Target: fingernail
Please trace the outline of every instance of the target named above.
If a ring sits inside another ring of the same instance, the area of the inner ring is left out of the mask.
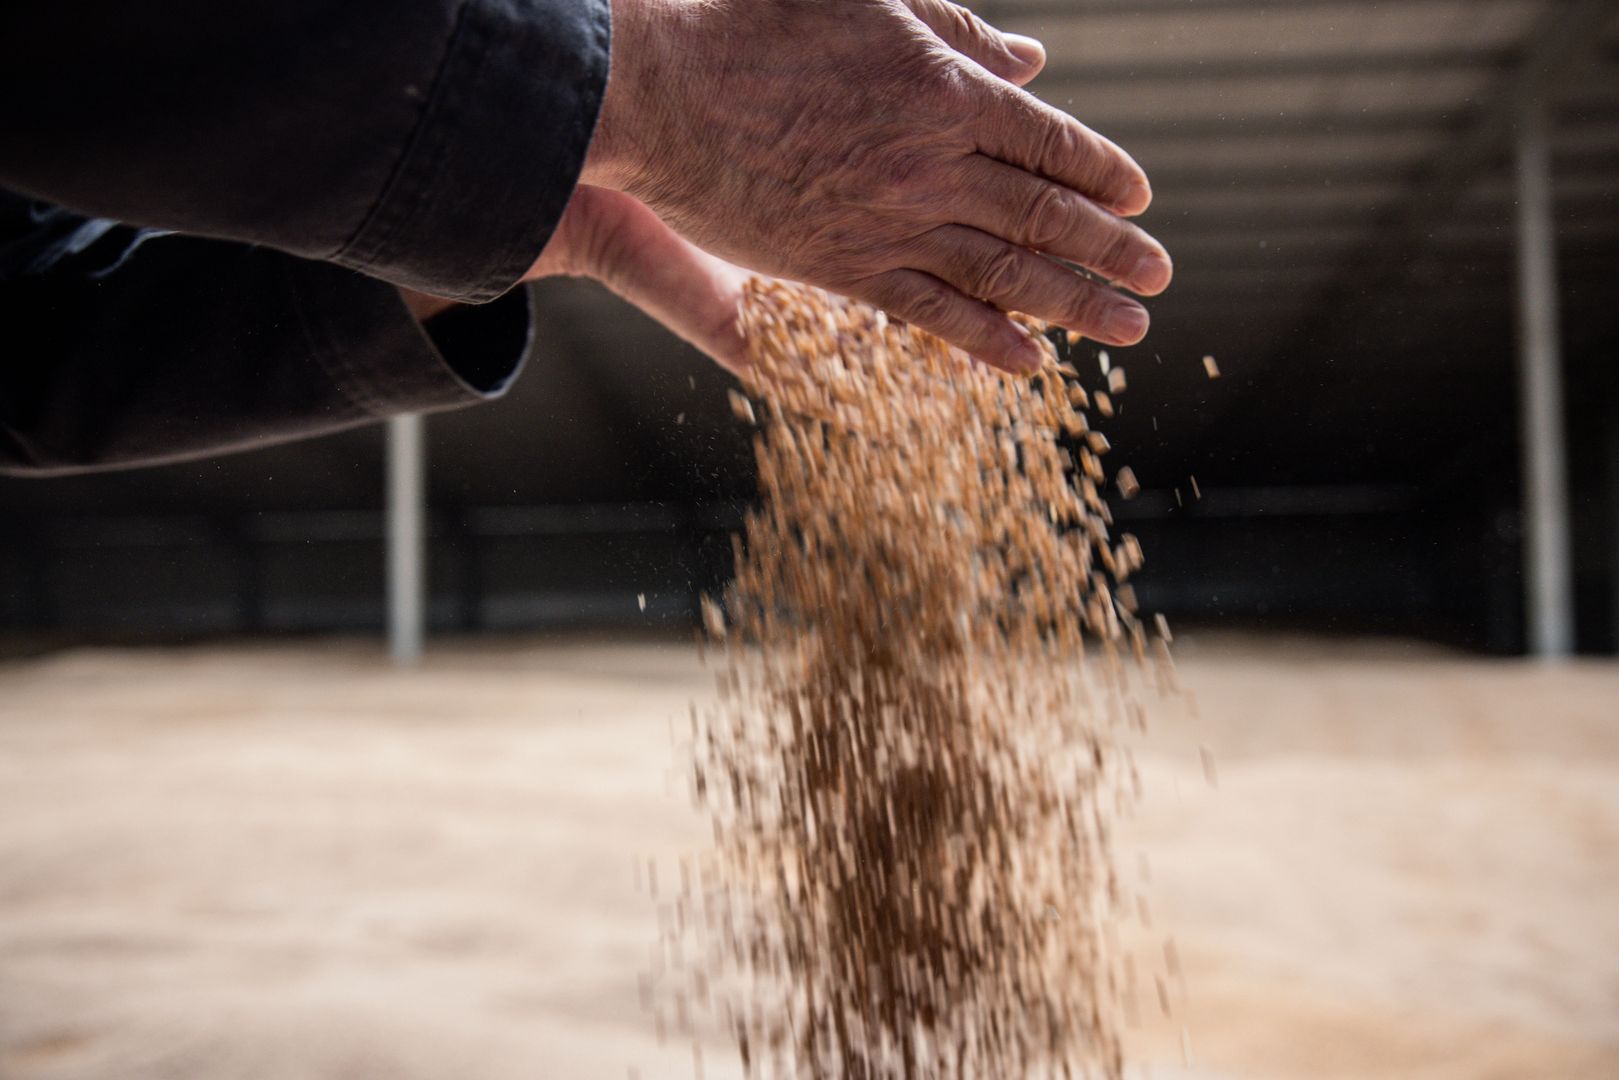
[[[1041,67],[1045,64],[1046,54],[1042,44],[1034,38],[1016,34],[1007,33],[1002,35],[1008,49],[1017,60],[1029,67]]]
[[[1145,309],[1138,305],[1128,302],[1115,304],[1110,310],[1105,318],[1104,331],[1119,344],[1133,344],[1144,337],[1149,323],[1149,317]]]
[[[1154,251],[1142,257],[1136,265],[1129,280],[1136,291],[1155,295],[1167,288],[1173,275],[1173,266],[1166,254]]]

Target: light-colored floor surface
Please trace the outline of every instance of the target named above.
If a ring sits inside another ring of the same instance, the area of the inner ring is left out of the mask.
[[[669,869],[705,836],[685,797],[668,730],[710,686],[689,648],[656,643],[465,642],[441,648],[419,672],[390,672],[372,647],[349,643],[147,651],[80,651],[0,665],[0,1076],[7,1080],[333,1080],[683,1079],[694,1072],[689,1045],[658,1045],[636,991],[656,931],[653,907],[634,885],[633,860],[653,856]],[[1120,850],[1126,878],[1144,881],[1152,928],[1130,933],[1142,955],[1142,1025],[1132,1032],[1132,1075],[1221,1077],[1619,1078],[1619,666],[1588,663],[1554,668],[1457,656],[1425,647],[1211,636],[1182,641],[1178,664],[1192,701],[1160,704],[1141,756],[1146,795]],[[1186,978],[1167,982],[1175,1019],[1162,1020],[1151,978],[1171,937]],[[708,1078],[738,1075],[719,1043],[706,1052]],[[1199,747],[1212,754],[1218,784],[1211,787]]]

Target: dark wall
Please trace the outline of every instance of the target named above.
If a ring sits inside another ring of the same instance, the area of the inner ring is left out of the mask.
[[[1141,536],[1150,560],[1138,587],[1145,605],[1181,619],[1423,634],[1505,653],[1521,648],[1515,421],[1510,333],[1489,353],[1414,355],[1412,342],[1356,341],[1325,359],[1303,346],[1267,357],[1221,356],[1222,378],[1207,380],[1199,357],[1155,355],[1151,345],[1113,353],[1131,377],[1120,416],[1108,424],[1117,464],[1132,463],[1147,492],[1118,508],[1119,526]],[[562,283],[541,293],[541,346],[507,400],[430,420],[432,622],[444,630],[596,623],[685,622],[697,595],[724,580],[729,534],[752,491],[746,432],[729,415],[724,374],[594,287]],[[118,474],[45,481],[0,480],[0,626],[78,637],[162,638],[177,635],[373,628],[382,625],[382,431],[374,428],[234,457]],[[1591,342],[1568,357],[1571,475],[1577,519],[1581,643],[1589,649],[1614,645],[1619,389],[1610,341]],[[1080,345],[1073,359],[1099,385],[1094,348]]]

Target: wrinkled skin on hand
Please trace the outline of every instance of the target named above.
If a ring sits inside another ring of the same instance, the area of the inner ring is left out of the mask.
[[[1031,369],[1039,360],[1024,331],[1002,313],[1018,310],[1110,344],[1132,344],[1146,332],[1147,316],[1141,305],[1057,260],[1081,265],[1103,279],[1149,296],[1168,286],[1172,266],[1162,247],[1124,218],[1142,211],[1151,199],[1146,177],[1124,151],[1018,88],[1038,72],[1044,57],[1036,42],[1001,35],[957,6],[939,0],[615,0],[613,71],[585,174],[587,182],[632,194],[692,243],[740,266],[821,286],[877,305],[1009,371]]]

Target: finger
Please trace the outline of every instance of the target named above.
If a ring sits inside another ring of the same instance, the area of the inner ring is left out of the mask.
[[[1076,263],[1143,296],[1163,293],[1174,273],[1168,251],[1142,229],[1097,206],[1093,201],[1071,190],[989,158],[975,156],[966,160],[961,183],[948,198],[944,207],[952,222],[966,225],[1017,244]]]
[[[680,237],[640,201],[618,192],[581,184],[576,190],[553,242],[571,241],[583,252],[570,271],[593,277],[729,370],[740,371],[746,364],[744,343],[737,329],[737,315],[747,272],[705,252]]]
[[[981,153],[1083,194],[1117,214],[1131,217],[1144,211],[1151,202],[1151,189],[1145,173],[1135,161],[1119,147],[1068,115],[1019,90],[997,83],[987,88],[989,103],[977,115],[974,133]]]
[[[931,232],[910,256],[914,266],[1002,310],[1029,314],[1108,345],[1127,346],[1141,341],[1149,324],[1148,312],[1137,302],[1021,246],[1010,244],[987,233],[959,226],[945,226]]]
[[[994,307],[969,298],[936,277],[912,270],[893,270],[863,280],[850,294],[874,305],[896,317],[932,333],[968,353],[977,360],[1015,374],[1028,374],[1038,370],[1044,360],[1044,353],[1027,332]]]
[[[1002,33],[965,8],[948,0],[905,0],[911,11],[948,46],[972,60],[994,75],[1021,86],[1032,80],[1045,65],[1044,47],[1034,39],[1019,35]]]

